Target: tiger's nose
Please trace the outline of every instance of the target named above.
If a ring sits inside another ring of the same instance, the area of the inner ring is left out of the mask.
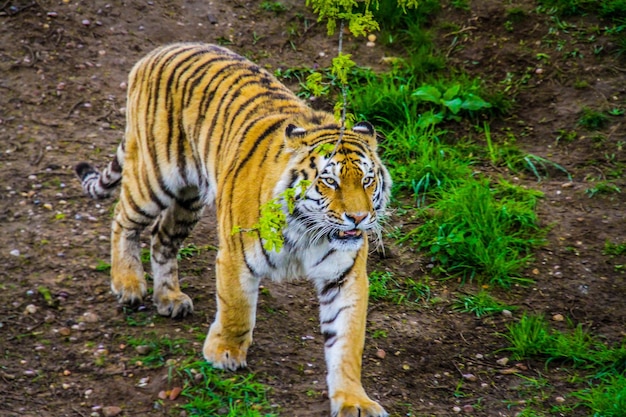
[[[358,226],[362,221],[368,217],[369,213],[365,212],[357,212],[355,213],[346,213],[345,216],[347,219],[353,222],[355,226]]]

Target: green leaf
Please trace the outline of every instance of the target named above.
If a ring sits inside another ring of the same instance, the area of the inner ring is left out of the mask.
[[[447,89],[443,95],[443,99],[446,100],[451,100],[458,96],[459,90],[460,92],[461,85],[458,83]]]
[[[443,100],[442,103],[444,105],[454,114],[459,114],[457,113],[461,110],[463,103],[463,102],[460,98],[456,98],[451,100]]]
[[[412,95],[420,100],[432,102],[436,104],[441,104],[441,92],[435,87],[429,85],[425,85],[417,89]]]
[[[472,111],[480,110],[484,108],[490,108],[491,104],[487,102],[480,97],[476,95],[470,93],[466,96],[461,108]]]

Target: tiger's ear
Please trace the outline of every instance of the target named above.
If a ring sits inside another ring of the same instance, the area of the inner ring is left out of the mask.
[[[372,124],[366,121],[362,121],[355,124],[352,128],[353,131],[357,133],[363,134],[375,137],[376,136],[376,132]]]
[[[294,150],[301,149],[303,145],[303,139],[308,131],[305,128],[299,127],[293,124],[288,124],[285,129],[285,138],[287,147]]]
[[[353,132],[363,135],[368,137],[370,146],[372,150],[376,150],[380,137],[376,131],[372,124],[366,121],[362,121],[355,124],[352,128]]]

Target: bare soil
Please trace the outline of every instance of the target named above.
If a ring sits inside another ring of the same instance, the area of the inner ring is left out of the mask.
[[[126,76],[132,65],[153,47],[175,41],[221,42],[273,70],[279,68],[327,66],[337,47],[302,1],[283,1],[289,9],[280,15],[260,9],[260,1],[94,0],[86,1],[8,0],[0,5],[0,341],[0,416],[89,416],[107,406],[121,407],[123,416],[178,415],[179,399],[159,405],[158,393],[178,382],[168,378],[167,367],[152,369],[136,364],[127,340],[155,334],[162,338],[186,338],[200,355],[201,341],[215,312],[213,279],[214,251],[207,250],[180,263],[186,291],[194,299],[196,314],[181,321],[159,318],[149,299],[139,312],[119,308],[109,290],[108,274],[97,270],[98,261],[108,261],[110,216],[113,201],[93,202],[84,196],[71,168],[82,159],[105,165],[123,135]],[[518,92],[512,114],[492,125],[495,138],[513,132],[521,149],[561,164],[572,176],[572,182],[556,170],[539,183],[532,175],[510,175],[504,168],[476,167],[545,192],[539,211],[542,224],[550,227],[547,245],[537,251],[526,273],[536,284],[495,293],[499,298],[532,313],[560,314],[613,344],[626,337],[626,286],[622,259],[602,255],[605,241],[624,242],[626,193],[588,195],[595,181],[607,178],[625,166],[623,117],[615,116],[597,133],[577,125],[582,109],[626,108],[625,63],[616,55],[613,41],[601,35],[583,41],[577,29],[550,31],[556,24],[545,14],[534,13],[535,2],[524,0],[515,6],[525,11],[509,25],[511,7],[507,1],[471,1],[469,12],[446,5],[433,21],[437,44],[452,63],[493,84],[509,85]],[[476,290],[472,285],[431,280],[432,297],[442,301],[411,306],[371,303],[363,365],[363,380],[369,395],[381,401],[394,416],[450,416],[458,406],[461,414],[479,416],[512,416],[531,400],[548,411],[560,395],[572,404],[569,368],[532,361],[499,365],[506,342],[499,334],[521,314],[481,318],[451,310],[455,294]],[[259,381],[271,387],[270,398],[285,416],[328,416],[322,339],[318,329],[316,296],[307,282],[266,283],[259,302],[257,329],[247,362]],[[430,273],[430,261],[407,247],[398,247],[389,239],[385,257],[372,253],[370,269],[392,271],[397,276],[419,279]],[[346,48],[360,65],[382,68],[381,58],[399,53],[379,46],[367,47],[364,39],[346,39]],[[188,240],[199,247],[217,244],[210,212]],[[530,398],[520,376],[549,380],[540,397]],[[567,19],[578,27],[607,24],[588,17]],[[623,190],[626,186],[622,173],[611,181]],[[563,134],[576,131],[576,138],[567,142]],[[518,368],[518,376],[502,371],[512,367]],[[576,409],[571,415],[585,415],[585,409]],[[397,216],[392,221],[399,225],[407,220]],[[549,54],[548,64],[536,54]],[[558,328],[566,329],[566,322],[554,322]],[[462,378],[472,372],[477,380]],[[556,42],[565,41],[560,51]]]

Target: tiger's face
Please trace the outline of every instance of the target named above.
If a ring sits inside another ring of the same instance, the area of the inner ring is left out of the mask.
[[[328,142],[326,138],[320,143],[329,143],[326,147],[317,146],[309,156],[308,163],[307,177],[313,182],[303,197],[297,201],[293,215],[301,227],[309,242],[314,244],[325,238],[333,249],[343,251],[359,250],[369,233],[380,238],[381,218],[384,214],[389,197],[391,182],[389,175],[376,153],[376,140],[374,128],[366,121],[354,126],[353,130],[346,130],[341,143],[335,148],[337,136],[332,136]],[[318,150],[324,148],[325,152]]]

